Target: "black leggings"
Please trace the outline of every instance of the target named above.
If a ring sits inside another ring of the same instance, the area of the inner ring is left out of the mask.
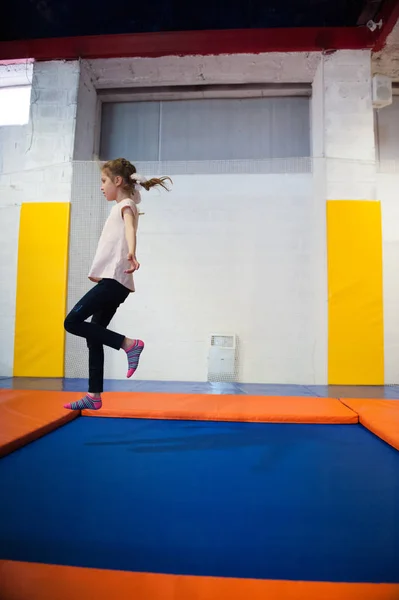
[[[111,279],[103,279],[79,301],[66,317],[64,324],[66,331],[77,336],[86,338],[89,351],[89,392],[100,394],[103,390],[104,366],[104,354],[103,345],[119,350],[122,346],[125,336],[106,329],[118,308],[126,299],[131,291],[115,280]],[[91,322],[85,322],[91,316]]]

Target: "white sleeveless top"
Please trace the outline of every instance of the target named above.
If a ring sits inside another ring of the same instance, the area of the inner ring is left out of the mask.
[[[102,278],[114,279],[134,293],[135,289],[133,275],[123,272],[132,265],[127,259],[128,252],[129,252],[125,234],[125,226],[122,211],[123,208],[128,206],[133,212],[135,219],[135,228],[137,229],[138,212],[136,204],[133,200],[128,198],[114,205],[106,222],[99,240],[96,252],[89,274],[89,279],[94,282],[99,282]]]

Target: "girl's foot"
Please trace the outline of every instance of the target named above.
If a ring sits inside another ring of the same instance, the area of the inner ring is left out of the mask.
[[[131,377],[137,369],[141,353],[144,348],[144,342],[140,340],[127,340],[133,343],[126,343],[126,347],[124,349],[127,355],[128,361],[128,365],[127,378]]]
[[[86,409],[91,410],[98,410],[102,407],[102,403],[101,396],[96,396],[95,398],[92,394],[87,393],[85,397],[80,400],[66,404],[64,408],[71,410],[82,410]]]

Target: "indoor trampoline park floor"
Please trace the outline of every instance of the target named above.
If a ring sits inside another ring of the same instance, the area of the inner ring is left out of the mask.
[[[139,600],[264,600],[399,599],[399,388],[273,386],[236,384],[107,381],[102,411],[69,412],[62,405],[79,398],[85,382],[75,380],[2,379],[0,383],[0,599],[5,600],[78,600],[90,594],[98,599]]]

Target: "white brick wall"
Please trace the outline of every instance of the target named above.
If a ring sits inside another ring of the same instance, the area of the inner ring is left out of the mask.
[[[74,143],[77,95],[79,76],[79,64],[75,62],[66,63],[55,61],[43,63],[20,65],[0,66],[0,86],[19,85],[32,81],[31,108],[30,122],[25,126],[0,127],[0,282],[0,375],[12,375],[15,316],[15,308],[19,222],[20,206],[22,202],[70,201],[71,181],[71,164]]]

